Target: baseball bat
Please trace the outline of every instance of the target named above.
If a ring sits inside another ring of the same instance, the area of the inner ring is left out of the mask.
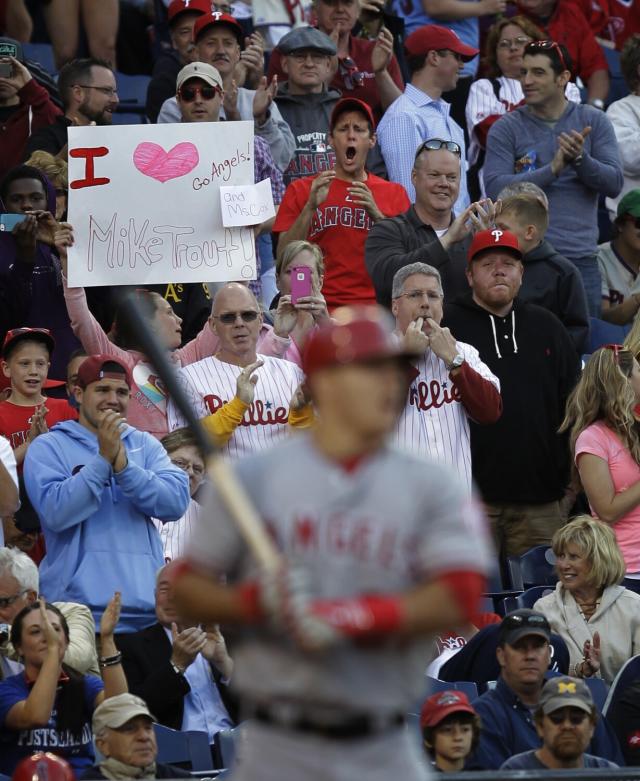
[[[256,559],[265,570],[272,571],[279,565],[280,555],[266,530],[258,513],[230,465],[222,459],[210,437],[195,414],[178,379],[176,368],[169,359],[167,351],[138,310],[133,295],[129,293],[123,293],[120,302],[121,309],[137,335],[139,344],[164,384],[167,395],[171,397],[192,431],[200,448],[205,455],[208,476],[219,493],[226,508]]]

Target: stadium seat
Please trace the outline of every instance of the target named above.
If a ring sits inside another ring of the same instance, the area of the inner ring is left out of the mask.
[[[116,71],[115,75],[118,92],[119,104],[118,109],[116,113],[131,113],[145,116],[146,97],[148,85],[151,77],[143,75],[127,75]],[[117,120],[114,114],[114,122]]]
[[[600,678],[585,678],[584,680],[590,690],[598,712],[602,712],[604,706],[609,692],[609,687],[607,683]]]
[[[530,549],[518,557],[508,557],[507,564],[512,588],[523,591],[534,586],[544,585],[553,586],[557,581],[557,576],[554,568],[555,556],[549,546],[541,545]]]
[[[592,317],[590,317],[590,324],[589,354],[606,344],[622,344],[630,329],[630,325],[624,326],[617,325]]]
[[[474,700],[478,695],[478,689],[476,683],[472,681],[463,681],[449,682],[436,679],[427,676],[427,690],[425,698],[439,691],[456,690],[464,692],[470,701]]]
[[[516,597],[518,608],[532,608],[536,601],[547,594],[552,593],[554,589],[548,586],[535,586],[528,589]]]
[[[239,727],[231,729],[222,730],[216,734],[216,748],[218,757],[224,768],[229,768],[233,763],[236,753],[236,743],[239,738]]]
[[[45,43],[24,43],[22,46],[24,55],[26,59],[35,61],[39,64],[52,75],[56,75],[57,71],[54,59],[53,48],[51,44]]]
[[[621,584],[624,587],[635,593],[640,594],[640,579],[630,578],[624,578]]]
[[[619,671],[610,687],[604,704],[602,708],[602,715],[606,716],[615,701],[622,693],[627,688],[640,678],[640,655],[636,655],[627,661]]]
[[[125,112],[127,113],[114,112],[112,118],[112,125],[133,125],[146,124],[146,118],[141,114]]]
[[[154,724],[158,748],[158,754],[157,761],[164,764],[189,765],[192,771],[205,771],[213,769],[213,762],[207,734],[203,732],[191,731],[185,732],[174,730],[159,724]]]

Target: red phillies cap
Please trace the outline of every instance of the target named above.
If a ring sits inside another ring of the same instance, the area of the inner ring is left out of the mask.
[[[12,777],[13,781],[75,781],[75,776],[73,770],[66,760],[49,752],[37,752],[21,761],[15,768]]]
[[[446,690],[431,695],[425,702],[422,707],[420,717],[420,723],[422,730],[426,727],[435,727],[444,719],[452,713],[460,712],[476,714],[464,692],[455,690]]]
[[[336,104],[331,114],[329,129],[333,129],[340,115],[349,111],[358,111],[366,115],[373,131],[376,125],[371,107],[365,102],[356,98],[341,98]]]
[[[80,365],[77,376],[77,385],[81,388],[85,388],[90,384],[104,378],[124,380],[130,388],[132,384],[130,373],[127,367],[121,362],[112,356],[104,354],[87,357]],[[105,369],[105,364],[115,364],[120,367],[121,371],[114,370],[107,365]]]
[[[509,231],[497,229],[489,229],[476,233],[469,248],[468,255],[468,262],[473,261],[478,254],[486,250],[490,250],[500,248],[507,250],[513,255],[521,260],[522,256],[517,237]]]
[[[426,25],[418,29],[406,38],[404,45],[408,54],[414,56],[426,55],[430,50],[450,50],[460,55],[464,61],[469,61],[479,54],[479,50],[464,44],[454,32],[448,28],[436,25]]]
[[[168,19],[169,23],[171,23],[181,14],[185,12],[194,12],[200,14],[205,14],[211,11],[211,0],[172,0],[167,9]]]
[[[401,342],[393,334],[394,324],[388,313],[379,306],[362,306],[358,307],[342,307],[334,311],[332,319],[314,331],[305,346],[302,362],[302,369],[308,377],[318,370],[328,367],[397,357],[401,359],[415,356],[408,353]]]
[[[37,341],[42,343],[47,349],[50,355],[53,351],[55,346],[55,342],[50,330],[45,328],[29,327],[22,327],[9,330],[6,334],[3,344],[2,351],[2,357],[6,359],[18,343],[22,341]]]
[[[244,39],[242,28],[238,22],[233,16],[217,11],[208,11],[197,19],[194,28],[193,37],[196,42],[200,35],[208,28],[216,25],[223,24],[231,27],[237,38],[241,47]]]

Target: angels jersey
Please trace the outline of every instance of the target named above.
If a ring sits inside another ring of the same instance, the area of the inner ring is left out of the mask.
[[[227,443],[221,449],[222,454],[231,459],[236,459],[268,448],[289,434],[288,421],[289,405],[294,392],[305,376],[298,366],[286,360],[263,355],[257,355],[265,364],[256,371],[257,381],[253,403],[246,412],[244,418]],[[236,381],[242,367],[222,361],[212,356],[184,367],[180,370],[179,377],[193,409],[200,419],[212,414],[236,396]],[[168,408],[168,419],[169,431],[188,425],[171,399]]]
[[[461,402],[459,393],[449,376],[445,363],[429,349],[414,365],[419,373],[410,386],[407,403],[399,421],[396,434],[397,442],[402,448],[452,466],[471,492],[472,485],[470,432],[467,412]],[[457,342],[457,351],[464,357],[467,364],[482,377],[491,382],[500,392],[500,381],[481,360],[478,351],[469,344]]]

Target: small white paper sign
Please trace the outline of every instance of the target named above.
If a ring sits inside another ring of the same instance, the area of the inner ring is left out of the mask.
[[[75,230],[75,244],[69,253],[69,287],[103,285],[141,285],[159,283],[213,282],[256,278],[256,261],[253,231],[242,222],[223,224],[218,206],[221,186],[253,184],[254,179],[253,122],[231,122],[69,127],[69,219]]]
[[[220,186],[220,198],[222,217],[222,223],[224,227],[237,227],[255,225],[259,224],[275,216],[276,211],[273,200],[270,177],[256,184],[252,185]]]

